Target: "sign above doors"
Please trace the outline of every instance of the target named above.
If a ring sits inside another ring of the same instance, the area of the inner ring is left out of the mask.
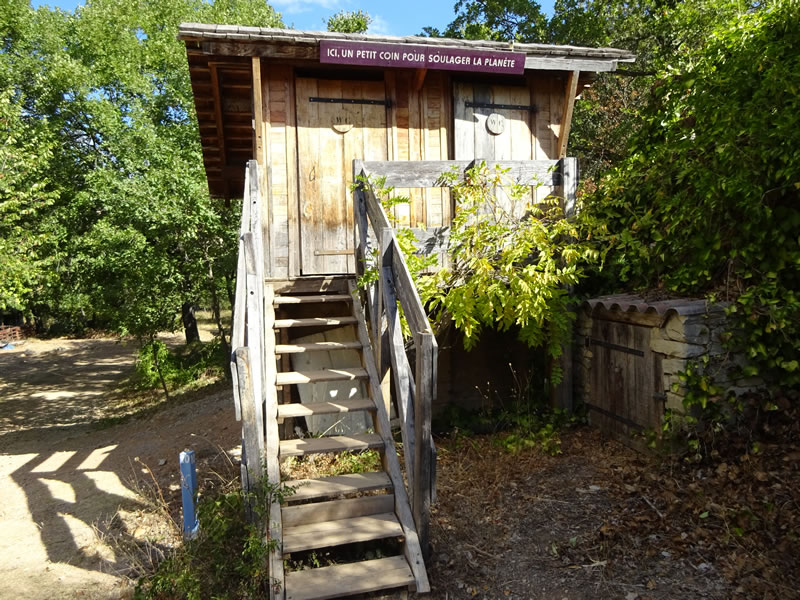
[[[424,45],[396,44],[372,42],[320,40],[320,59],[321,63],[389,67],[462,71],[483,72],[505,74],[520,74],[524,72],[526,54],[521,52],[478,50],[466,48],[447,48]]]

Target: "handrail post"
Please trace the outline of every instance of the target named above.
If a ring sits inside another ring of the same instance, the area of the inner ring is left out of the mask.
[[[416,361],[415,427],[416,445],[413,508],[414,519],[417,526],[423,553],[427,560],[430,554],[430,514],[434,496],[435,458],[431,426],[432,404],[436,394],[437,374],[437,348],[435,338],[431,331],[415,332]]]

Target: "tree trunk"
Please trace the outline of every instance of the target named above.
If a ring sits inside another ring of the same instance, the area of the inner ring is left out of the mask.
[[[220,338],[225,354],[229,355],[231,351],[226,337],[225,330],[221,317],[221,308],[216,283],[214,280],[213,268],[210,261],[207,261],[208,273],[208,283],[211,296],[213,317],[217,326]],[[226,369],[226,375],[228,372]]]
[[[152,351],[154,364],[165,394],[166,401],[169,402],[170,398],[167,384],[165,378],[163,374],[162,367],[159,359],[158,346],[152,337],[150,341]]]
[[[200,341],[200,337],[197,323],[194,311],[194,306],[190,303],[187,302],[182,304],[182,319],[185,335],[187,345],[192,343]]]

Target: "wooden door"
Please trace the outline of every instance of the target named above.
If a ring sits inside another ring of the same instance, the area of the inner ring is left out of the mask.
[[[654,429],[661,426],[664,407],[659,358],[649,347],[651,328],[630,324],[599,319],[594,319],[590,341],[592,356],[588,408],[591,423],[623,439],[644,429]]]
[[[492,161],[513,160],[534,160],[534,140],[531,127],[533,113],[530,89],[526,86],[495,86],[467,83],[456,83],[454,87],[455,145],[455,160],[485,160],[489,168],[493,168]],[[526,210],[524,204],[532,198],[527,196],[522,207],[510,207],[514,216],[521,216]],[[498,190],[498,197],[503,197],[502,192]]]
[[[300,234],[299,242],[301,275],[354,273],[353,244],[354,240],[352,195],[349,188],[352,182],[352,163],[354,159],[387,160],[386,103],[384,81],[351,81],[298,78],[296,82]]]

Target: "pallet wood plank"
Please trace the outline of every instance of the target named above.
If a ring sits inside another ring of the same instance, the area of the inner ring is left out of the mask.
[[[278,410],[278,420],[293,417],[302,417],[325,414],[330,414],[345,413],[355,411],[366,411],[375,409],[374,404],[370,398],[358,398],[356,399],[350,399],[337,402],[319,402],[311,404],[306,404],[296,403],[279,405]]]
[[[355,323],[354,317],[332,317],[326,318],[316,317],[314,318],[284,319],[275,319],[274,328],[300,327],[327,326],[342,325]]]
[[[294,371],[278,373],[276,381],[277,385],[286,385],[303,384],[328,381],[337,381],[346,380],[365,379],[369,376],[363,368],[349,368],[347,369],[325,369],[310,371]]]
[[[319,438],[312,438],[285,440],[280,441],[280,457],[301,456],[320,453],[336,453],[348,451],[362,451],[370,449],[380,449],[385,445],[383,440],[378,434],[359,434],[351,436],[335,436]]]
[[[462,180],[466,169],[472,165],[473,160],[451,160],[410,162],[406,161],[363,161],[365,173],[386,177],[386,184],[397,187],[422,188],[442,187],[441,174],[453,170],[458,173],[458,181]],[[555,170],[558,160],[500,160],[490,161],[491,168],[497,165],[504,170],[508,169],[507,177],[513,181],[526,182],[536,180],[549,187],[560,184],[560,177]]]
[[[284,554],[289,554],[300,551],[374,540],[403,536],[403,530],[394,513],[383,513],[379,514],[289,527],[284,530],[283,545]]]
[[[393,512],[394,502],[394,494],[381,494],[306,504],[286,507],[282,507],[282,523],[285,528],[311,524]]]
[[[358,594],[367,593],[390,588],[406,586],[413,583],[413,576],[404,558],[398,556],[294,572],[287,574],[286,582],[287,590],[287,600],[324,600],[333,598],[348,597]]]
[[[295,493],[287,499],[290,502],[304,501],[384,489],[392,490],[392,482],[387,472],[378,472],[357,473],[311,479],[292,480],[286,484],[296,489]]]

